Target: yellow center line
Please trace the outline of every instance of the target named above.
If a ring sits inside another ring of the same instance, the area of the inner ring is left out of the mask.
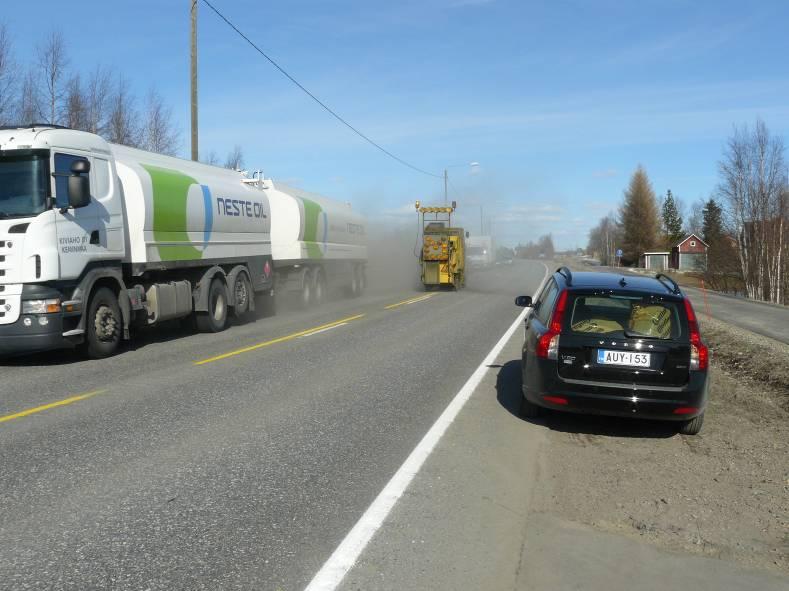
[[[2,416],[0,416],[0,423],[9,421],[20,418],[54,408],[71,404],[106,392],[106,389],[99,389],[70,397],[65,399],[32,408],[13,414]]]
[[[212,357],[194,362],[194,365],[202,365],[225,359],[234,356],[252,351],[272,345],[292,340],[302,336],[308,335],[320,330],[331,328],[364,317],[366,314],[360,314],[350,317],[341,319],[327,324],[311,328],[295,333],[280,337],[236,350]]]
[[[436,295],[436,293],[431,293],[413,298],[408,299],[397,303],[386,306],[385,307],[387,310],[396,308],[397,307],[414,303],[421,301],[426,300]]]

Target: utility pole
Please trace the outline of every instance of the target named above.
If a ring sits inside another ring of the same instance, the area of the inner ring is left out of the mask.
[[[191,49],[190,53],[191,63],[191,157],[193,161],[198,161],[199,157],[198,138],[198,90],[197,86],[198,82],[197,57],[197,22],[198,0],[189,0],[191,7]]]
[[[448,178],[447,169],[444,169],[444,188],[445,200],[444,204],[446,207],[448,197],[447,192],[447,188]]]

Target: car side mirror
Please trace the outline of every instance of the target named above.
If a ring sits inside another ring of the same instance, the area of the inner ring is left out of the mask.
[[[68,194],[69,206],[75,209],[84,207],[90,204],[91,197],[90,192],[90,184],[88,174],[90,170],[90,162],[87,160],[77,160],[71,164],[71,174],[68,178]]]
[[[533,305],[531,296],[523,295],[515,297],[515,305],[521,307],[532,307]]]

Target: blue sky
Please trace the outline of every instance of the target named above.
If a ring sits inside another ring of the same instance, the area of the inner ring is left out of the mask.
[[[352,123],[400,157],[439,175],[447,165],[462,221],[472,230],[478,229],[480,203],[500,242],[512,245],[551,231],[559,247],[583,246],[598,217],[616,208],[633,169],[643,163],[658,194],[670,189],[687,204],[711,194],[717,182],[717,162],[733,124],[763,118],[773,132],[789,139],[789,3],[784,0],[746,2],[673,0],[625,2],[615,0],[536,2],[509,0],[292,0],[285,2],[250,0],[211,1],[287,70]],[[414,223],[413,200],[442,201],[443,181],[419,175],[387,158],[336,122],[254,52],[203,5],[200,9],[201,152],[215,151],[222,157],[237,143],[244,148],[246,165],[316,192],[348,201],[378,222]],[[100,62],[124,74],[140,96],[154,83],[170,104],[183,135],[183,155],[189,154],[188,0],[138,0],[134,2],[82,0],[77,10],[62,2],[4,2],[0,17],[11,29],[18,61],[30,60],[36,44],[55,26],[64,32],[73,68],[88,70]]]

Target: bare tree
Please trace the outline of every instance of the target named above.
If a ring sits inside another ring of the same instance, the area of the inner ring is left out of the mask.
[[[685,219],[684,230],[687,235],[693,233],[700,237],[703,233],[704,211],[707,201],[700,197],[690,205],[689,215]]]
[[[244,163],[244,159],[242,149],[239,145],[235,145],[232,151],[228,155],[225,162],[225,168],[236,170],[240,170],[243,169]]]
[[[135,98],[129,88],[129,84],[123,77],[119,77],[110,100],[106,134],[108,141],[133,147],[139,147],[139,129],[137,125],[138,117]]]
[[[44,83],[49,122],[53,124],[57,123],[58,106],[64,95],[62,84],[68,62],[64,40],[61,31],[54,30],[44,43],[38,47],[38,63]]]
[[[61,119],[65,125],[71,128],[86,131],[88,130],[88,114],[87,99],[83,91],[80,74],[75,74],[66,84],[62,118]]]
[[[148,93],[146,100],[144,116],[141,132],[141,147],[150,151],[168,155],[175,155],[180,140],[178,131],[175,127],[172,120],[172,108],[165,105],[160,95],[155,89],[151,88]]]
[[[32,69],[28,69],[22,81],[19,101],[17,109],[17,117],[20,124],[27,124],[37,122],[42,118],[41,99],[40,89],[37,77]]]
[[[220,166],[220,161],[216,151],[212,150],[207,155],[200,159],[205,164],[216,166]]]
[[[0,23],[0,125],[6,125],[10,124],[14,116],[15,102],[15,92],[17,84],[17,73],[16,65],[13,58],[11,42],[7,27],[4,23]]]
[[[613,214],[609,214],[600,220],[598,224],[589,232],[589,241],[587,249],[589,253],[598,258],[603,265],[610,265],[616,261],[616,252],[622,245],[622,228],[617,221]]]
[[[787,234],[786,226],[789,215],[786,193],[787,180],[783,141],[778,137],[772,136],[762,120],[758,119],[752,133],[747,126],[735,127],[733,135],[729,138],[723,159],[719,164],[721,181],[718,190],[722,199],[728,206],[728,214],[736,236],[743,279],[748,297],[780,303],[784,299],[783,288],[787,264],[785,258]]]
[[[85,93],[86,107],[86,130],[92,133],[99,134],[103,133],[107,124],[108,110],[112,89],[112,79],[110,70],[101,66],[97,66],[90,75]]]

